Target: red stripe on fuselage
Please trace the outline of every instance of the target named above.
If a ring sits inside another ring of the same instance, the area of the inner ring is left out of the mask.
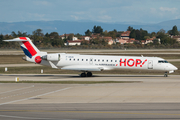
[[[27,41],[22,41],[25,46],[31,54],[33,56],[37,54],[37,53],[30,43],[28,42],[30,41],[25,42]]]

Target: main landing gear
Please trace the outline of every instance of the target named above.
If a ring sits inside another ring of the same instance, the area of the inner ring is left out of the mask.
[[[91,77],[92,75],[92,73],[91,72],[87,72],[87,75],[86,72],[83,72],[83,74],[82,72],[80,76],[83,77]]]
[[[168,77],[168,75],[166,71],[164,74],[164,77]]]

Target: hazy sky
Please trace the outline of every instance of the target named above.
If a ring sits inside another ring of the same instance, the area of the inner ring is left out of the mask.
[[[152,23],[157,23],[168,20],[176,19],[180,19],[180,0],[0,0],[0,22],[9,22],[32,21],[38,21],[42,20],[49,21],[53,20],[74,21],[89,21],[110,22],[129,22]]]

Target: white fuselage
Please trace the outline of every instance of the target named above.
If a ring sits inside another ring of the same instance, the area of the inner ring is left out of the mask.
[[[104,70],[121,69],[130,69],[149,70],[154,70],[169,71],[173,71],[178,69],[173,65],[169,63],[163,59],[158,57],[146,57],[140,56],[142,57],[134,56],[113,56],[95,55],[85,55],[73,54],[59,53],[55,53],[60,55],[60,57],[59,61],[52,61],[52,63],[60,69],[74,70],[85,71],[100,71]],[[41,64],[44,65],[51,66],[49,62],[45,60],[42,60]]]

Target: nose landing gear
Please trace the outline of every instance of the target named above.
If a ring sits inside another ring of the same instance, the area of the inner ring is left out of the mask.
[[[166,71],[164,74],[164,77],[168,77],[168,75]]]
[[[91,72],[87,72],[87,75],[86,72],[83,72],[83,74],[82,72],[80,76],[83,77],[91,77],[92,75],[92,73]]]

